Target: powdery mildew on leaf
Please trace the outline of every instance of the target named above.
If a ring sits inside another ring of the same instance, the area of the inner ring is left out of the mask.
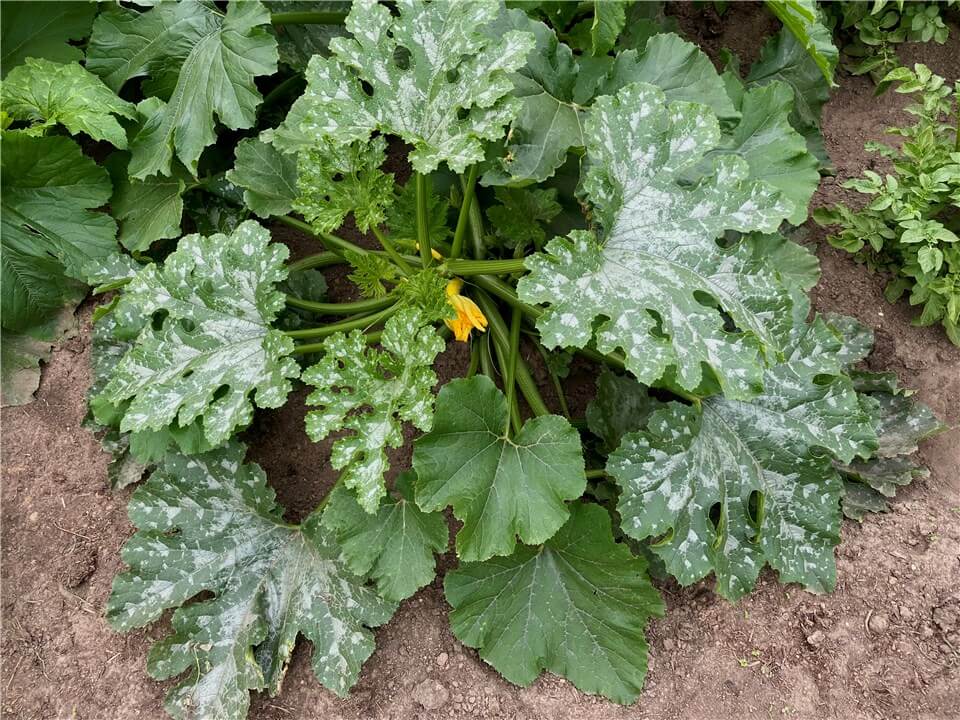
[[[270,244],[269,232],[252,220],[243,223],[230,235],[186,235],[162,265],[148,265],[127,285],[115,311],[122,317],[150,316],[160,311],[167,313],[159,329],[147,324],[132,350],[123,358],[102,395],[113,404],[132,399],[121,425],[121,431],[159,430],[175,422],[182,428],[202,417],[205,438],[213,447],[224,443],[236,429],[252,420],[254,400],[259,407],[270,408],[282,405],[299,370],[290,355],[294,342],[270,325],[284,305],[284,295],[275,288],[285,277],[286,246]]]
[[[381,172],[380,167],[386,159],[386,140],[382,135],[367,141],[354,143],[344,146],[329,142],[322,142],[298,153],[297,165],[298,169],[297,185],[299,191],[292,206],[320,232],[330,232],[340,227],[349,213],[353,213],[358,228],[363,232],[382,223],[394,198],[394,179],[392,174]]]
[[[402,423],[407,422],[424,431],[431,429],[433,418],[433,387],[438,380],[431,366],[436,356],[444,348],[444,342],[432,326],[426,326],[418,310],[406,308],[401,310],[385,324],[381,342],[383,350],[370,348],[364,334],[358,330],[348,334],[338,333],[325,340],[323,359],[303,372],[303,381],[316,388],[307,398],[308,405],[320,406],[306,415],[306,431],[312,440],[320,441],[333,432],[344,429],[351,432],[333,443],[330,462],[335,469],[342,470],[343,485],[356,491],[361,507],[369,513],[376,513],[386,492],[383,476],[390,466],[385,448],[403,445]]]
[[[340,561],[340,549],[315,513],[298,526],[287,525],[259,466],[242,462],[245,448],[237,444],[193,458],[172,454],[133,496],[129,510],[131,521],[140,529],[123,548],[123,558],[131,569],[115,578],[106,617],[115,630],[125,631],[148,624],[169,608],[177,608],[172,617],[173,632],[152,647],[147,669],[157,680],[187,674],[167,695],[166,708],[176,718],[218,718],[240,720],[246,717],[251,689],[277,693],[299,633],[313,642],[313,668],[320,682],[341,696],[355,683],[361,666],[375,647],[371,628],[387,622],[396,607],[365,586],[365,578],[354,574]],[[183,605],[203,591],[213,592],[214,598]]]
[[[529,686],[544,669],[565,677],[583,692],[598,693],[620,703],[633,703],[641,691],[647,667],[647,645],[644,632],[648,617],[663,615],[664,604],[647,577],[645,561],[631,554],[626,545],[613,542],[609,516],[601,506],[572,503],[569,521],[541,547],[520,546],[512,555],[464,565],[447,574],[444,585],[446,597],[453,608],[450,618],[453,632],[462,643],[480,650],[480,656],[511,682]]]
[[[671,402],[652,415],[647,430],[626,435],[617,451],[611,454],[607,467],[622,489],[618,507],[626,534],[638,539],[666,535],[653,548],[680,583],[689,584],[713,571],[720,594],[733,600],[752,590],[764,562],[778,570],[782,582],[798,582],[817,593],[832,590],[835,580],[833,549],[839,540],[841,480],[832,465],[831,454],[845,462],[869,455],[877,446],[876,434],[849,378],[840,374],[842,366],[836,356],[842,346],[840,338],[819,318],[794,333],[794,344],[784,361],[765,372],[763,394],[747,402],[717,396],[705,399],[699,408]]]
[[[353,5],[345,24],[352,37],[334,38],[330,43],[332,57],[313,56],[307,71],[308,88],[294,108],[301,132],[340,144],[367,140],[374,130],[399,137],[414,147],[409,157],[415,171],[429,174],[443,161],[456,173],[483,159],[482,140],[498,140],[517,110],[516,100],[506,97],[513,87],[508,74],[522,65],[534,42],[528,33],[509,32],[493,40],[482,31],[500,12],[496,0],[480,0],[458,4],[454,12],[446,2],[426,3],[403,0],[397,3],[399,15],[394,18],[388,8],[372,0],[358,0]],[[373,90],[369,95],[361,86],[362,80]]]
[[[547,243],[546,252],[527,258],[528,275],[518,282],[518,293],[525,302],[548,305],[537,325],[547,346],[584,347],[594,336],[601,352],[624,349],[627,368],[642,382],[650,385],[674,365],[679,385],[692,391],[703,381],[702,363],[711,369],[728,397],[746,398],[758,392],[763,368],[762,350],[772,357],[782,350],[777,337],[778,328],[791,313],[792,299],[773,271],[742,242],[724,250],[715,241],[727,230],[772,232],[792,210],[792,204],[767,184],[749,181],[747,163],[732,155],[713,158],[709,173],[694,187],[679,186],[678,180],[721,140],[717,118],[704,106],[682,102],[667,104],[663,93],[652,85],[636,84],[598,100],[587,124],[587,150],[590,167],[582,184],[606,233],[601,244],[589,232],[577,231]],[[714,303],[733,319],[741,333],[730,332]],[[596,318],[605,320],[593,331]]]
[[[586,482],[579,433],[563,418],[551,415],[529,419],[515,436],[506,437],[508,413],[506,398],[488,377],[479,375],[472,378],[453,380],[443,387],[438,396],[434,430],[415,441],[413,464],[418,476],[416,498],[421,510],[434,511],[450,505],[463,526],[456,538],[457,553],[462,561],[485,560],[495,555],[509,555],[515,550],[517,537],[529,545],[544,542],[560,528],[570,515],[566,502],[582,495]]]
[[[407,470],[396,479],[394,489],[396,496],[384,499],[375,514],[369,514],[361,508],[352,492],[338,484],[333,490],[323,512],[323,524],[331,530],[342,548],[343,559],[356,574],[369,575],[376,581],[378,595],[389,600],[399,601],[409,597],[434,580],[436,572],[435,554],[447,551],[449,532],[445,518],[440,512],[424,513],[413,501],[415,473]]]

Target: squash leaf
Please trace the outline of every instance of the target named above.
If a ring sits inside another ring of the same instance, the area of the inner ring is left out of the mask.
[[[647,667],[646,623],[649,617],[663,615],[664,604],[648,578],[644,559],[632,555],[626,545],[613,542],[609,516],[602,507],[576,502],[570,506],[570,517],[555,535],[539,547],[520,546],[512,555],[464,565],[446,575],[445,594],[453,609],[450,618],[453,632],[462,643],[480,650],[480,656],[511,682],[527,686],[545,669],[566,678],[583,692],[600,694],[622,704],[633,703],[641,691]]]
[[[524,302],[548,305],[536,324],[546,346],[583,347],[594,337],[601,353],[624,349],[627,368],[644,384],[651,384],[674,366],[680,386],[691,392],[704,380],[703,365],[715,374],[725,394],[743,399],[759,392],[764,364],[761,351],[773,357],[781,350],[777,331],[791,316],[792,298],[770,267],[743,242],[724,249],[715,240],[727,230],[772,232],[795,208],[771,185],[749,180],[749,167],[742,158],[726,155],[710,158],[709,171],[696,185],[679,184],[685,173],[702,162],[704,155],[721,141],[717,118],[703,105],[681,102],[668,104],[662,90],[638,83],[597,101],[586,125],[588,168],[582,185],[605,232],[602,245],[590,232],[576,231],[547,243],[546,252],[526,258],[529,274],[518,282],[518,294]],[[729,332],[723,314],[729,316],[741,332]]]
[[[270,325],[284,305],[284,295],[275,288],[287,275],[283,263],[289,253],[284,246],[269,244],[270,233],[253,221],[245,221],[230,235],[186,235],[162,265],[148,265],[126,286],[115,310],[122,324],[135,325],[135,318],[156,317],[138,335],[135,345],[119,363],[102,393],[104,401],[115,404],[132,399],[120,425],[121,431],[161,430],[175,422],[182,428],[202,418],[205,439],[214,447],[223,444],[237,428],[251,422],[254,402],[261,408],[279,407],[284,401],[299,370],[291,356],[293,341]]]
[[[439,392],[433,430],[415,441],[413,465],[418,475],[416,501],[424,511],[438,510],[450,504],[463,525],[455,540],[458,554],[463,561],[483,561],[495,555],[509,555],[515,550],[517,537],[529,545],[546,541],[562,526],[570,514],[566,502],[581,496],[586,484],[579,433],[563,418],[551,415],[529,419],[515,437],[506,436],[508,413],[506,398],[487,376],[450,381]]]
[[[343,471],[342,480],[345,486],[356,491],[360,506],[368,513],[376,513],[386,492],[383,478],[390,465],[385,450],[389,447],[398,448],[403,444],[402,423],[409,422],[425,432],[431,428],[433,419],[433,387],[438,379],[431,367],[436,356],[444,348],[444,341],[414,308],[404,308],[386,322],[381,340],[383,350],[368,347],[367,339],[361,330],[335,334],[324,340],[324,358],[303,372],[303,381],[316,389],[307,397],[307,404],[319,407],[306,415],[306,431],[313,441],[319,441],[336,431],[344,429],[350,433],[334,442],[330,462],[333,467]]]
[[[167,608],[175,608],[172,633],[152,646],[147,669],[156,680],[185,675],[168,693],[165,706],[174,718],[218,718],[240,720],[246,717],[250,690],[278,692],[299,633],[314,643],[313,669],[321,683],[341,696],[355,683],[361,666],[375,647],[371,628],[387,622],[396,607],[365,586],[365,578],[351,573],[340,559],[340,548],[315,513],[298,526],[287,524],[262,471],[256,464],[243,464],[244,446],[234,442],[223,449],[191,458],[172,453],[133,496],[128,512],[138,531],[125,545],[122,555],[130,570],[116,577],[107,607],[107,618],[113,628],[123,632],[155,621]],[[211,598],[184,604],[203,592],[213,593]]]

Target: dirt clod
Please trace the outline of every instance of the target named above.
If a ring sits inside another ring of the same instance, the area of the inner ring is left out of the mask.
[[[423,708],[429,710],[436,710],[446,705],[449,700],[449,693],[445,686],[435,679],[427,679],[416,686],[413,691],[413,699]]]
[[[824,632],[820,630],[816,630],[805,638],[808,644],[814,647],[820,646],[825,641],[826,637]]]
[[[887,631],[890,624],[885,614],[875,614],[869,617],[868,626],[870,631],[876,634],[881,634]]]

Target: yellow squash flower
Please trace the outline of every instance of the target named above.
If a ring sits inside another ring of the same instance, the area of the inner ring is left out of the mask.
[[[468,342],[472,329],[485,333],[488,321],[474,301],[460,294],[464,282],[457,277],[447,282],[446,291],[447,302],[456,310],[457,315],[456,319],[445,319],[446,326],[454,332],[456,340],[463,342]]]

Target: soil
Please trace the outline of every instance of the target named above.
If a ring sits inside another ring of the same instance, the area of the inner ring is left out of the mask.
[[[932,473],[899,494],[889,513],[844,523],[836,592],[821,597],[778,583],[768,571],[753,594],[734,606],[715,596],[708,581],[687,588],[661,584],[669,612],[649,626],[651,657],[647,686],[635,707],[624,708],[579,692],[564,680],[546,674],[526,690],[512,686],[450,635],[440,579],[403,604],[393,620],[377,632],[377,648],[348,699],[339,699],[321,687],[311,675],[309,643],[299,644],[280,697],[255,696],[249,717],[255,720],[352,718],[671,719],[809,718],[946,719],[960,717],[960,432],[956,429],[924,443],[919,454]],[[2,717],[16,719],[130,720],[163,718],[162,697],[171,684],[154,682],[143,667],[149,646],[169,630],[165,623],[121,636],[109,630],[102,614],[113,575],[122,568],[119,550],[133,530],[124,513],[130,490],[112,493],[107,484],[107,458],[92,435],[81,427],[89,381],[90,303],[79,310],[81,334],[58,349],[45,369],[35,403],[3,410],[2,599]],[[851,314],[876,330],[877,349],[868,362],[871,369],[893,371],[955,429],[960,418],[960,353],[937,328],[912,327],[915,309],[882,300],[883,280],[823,243],[824,231],[809,223],[808,240],[821,258],[823,276],[814,293],[816,309]],[[329,443],[311,444],[302,430],[304,392],[298,390],[283,409],[259,414],[246,437],[293,520],[309,511],[334,479],[326,464]],[[876,100],[870,80],[840,75],[840,85],[824,111],[823,130],[838,176],[819,190],[816,203],[831,203],[845,195],[837,183],[871,166],[862,142],[881,138],[885,127],[905,120],[902,97],[890,94]],[[730,4],[731,17],[699,27],[708,50],[732,47],[749,63],[771,23],[758,7]],[[922,61],[947,78],[960,78],[960,34],[955,27],[949,45],[904,46],[904,61]],[[454,345],[441,356],[437,369],[444,380],[462,373],[467,359],[463,346]],[[581,407],[588,395],[592,369],[579,365],[570,381],[574,401]],[[689,31],[697,17],[685,11],[680,23]],[[450,554],[440,559],[441,572],[456,564]],[[293,240],[289,231],[277,228],[276,239]],[[409,461],[409,447],[398,451],[396,461]]]

